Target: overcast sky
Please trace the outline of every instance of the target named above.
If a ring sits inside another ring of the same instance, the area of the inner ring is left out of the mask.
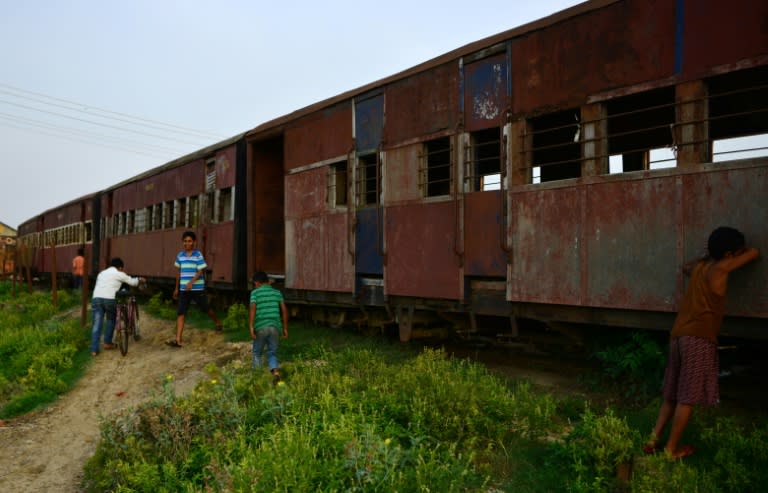
[[[510,29],[580,3],[572,0],[486,0],[479,2],[444,0],[337,1],[183,0],[0,0],[0,221],[14,228],[45,210],[106,187],[292,111],[400,71],[471,42]]]

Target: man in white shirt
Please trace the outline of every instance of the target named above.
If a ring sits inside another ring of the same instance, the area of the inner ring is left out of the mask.
[[[103,319],[106,313],[106,327],[104,333],[104,349],[114,349],[115,345],[111,342],[115,325],[116,315],[116,293],[124,283],[135,287],[141,282],[145,282],[145,278],[132,277],[124,272],[124,264],[121,258],[113,258],[110,263],[110,267],[100,272],[97,277],[92,299],[93,324],[92,329],[91,354],[95,357],[99,352],[99,345],[101,337]]]

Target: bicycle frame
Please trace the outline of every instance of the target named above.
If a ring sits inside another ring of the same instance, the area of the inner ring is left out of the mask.
[[[128,350],[128,342],[130,337],[133,336],[134,340],[138,341],[140,337],[138,331],[138,323],[139,315],[136,297],[124,291],[116,293],[119,301],[116,306],[116,334],[118,346],[122,355],[125,356]]]

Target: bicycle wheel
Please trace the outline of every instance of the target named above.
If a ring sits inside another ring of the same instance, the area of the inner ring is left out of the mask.
[[[117,331],[116,333],[118,342],[118,346],[123,357],[127,354],[129,337],[128,330],[129,330],[128,323],[128,319],[125,305],[118,305],[117,309],[116,320]]]
[[[133,332],[133,337],[135,341],[139,341],[141,339],[139,321],[140,319],[138,305],[134,299],[131,304],[133,317],[133,321],[132,323],[133,327],[132,334]]]

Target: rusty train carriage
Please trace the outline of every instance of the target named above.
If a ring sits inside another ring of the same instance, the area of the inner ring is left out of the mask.
[[[285,173],[286,290],[292,303],[320,303],[337,307],[312,316],[337,321],[352,317],[358,323],[399,323],[402,339],[410,338],[415,314],[433,312],[444,321],[464,318],[473,329],[478,314],[513,320],[521,316],[552,322],[590,323],[668,329],[684,285],[679,266],[700,251],[710,230],[724,223],[743,228],[752,244],[766,245],[767,196],[766,157],[720,162],[729,157],[715,155],[718,143],[730,138],[768,133],[768,114],[759,101],[768,100],[768,36],[759,24],[768,14],[768,5],[758,1],[590,1],[531,24],[473,43],[429,62],[259,126],[246,136],[256,149],[261,135],[283,140]],[[750,337],[767,337],[759,328],[768,315],[764,290],[766,266],[760,262],[736,273],[724,333]],[[373,306],[387,314],[375,316]]]
[[[87,258],[92,258],[97,225],[93,219],[98,216],[98,210],[94,208],[95,200],[98,194],[89,194],[44,212],[37,216],[26,221],[20,225],[18,230],[19,246],[28,250],[30,267],[35,275],[44,275],[55,271],[65,277],[72,272],[72,260],[77,254],[79,248],[83,248]],[[88,270],[93,267],[89,263]]]
[[[370,327],[398,326],[403,341],[424,333],[481,331],[489,326],[514,336],[519,318],[542,320],[553,326],[594,324],[668,329],[685,283],[679,269],[686,260],[701,253],[709,230],[724,223],[743,229],[752,245],[768,245],[768,107],[768,34],[761,23],[768,15],[768,4],[759,0],[591,0],[548,17],[468,45],[400,73],[299,110],[28,221],[18,229],[23,241],[43,245],[43,238],[64,239],[58,231],[90,220],[94,272],[114,256],[123,256],[130,272],[168,283],[176,276],[172,264],[183,229],[193,229],[210,266],[209,281],[213,287],[245,292],[249,273],[263,269],[282,282],[289,303],[332,325],[349,323]],[[751,338],[767,338],[766,262],[756,262],[734,274],[724,333]],[[757,144],[742,144],[734,154],[726,150],[733,138],[761,136]],[[49,269],[45,249],[39,251],[41,270]],[[70,215],[69,222],[52,218],[52,213]],[[69,253],[57,255],[57,262],[71,260]]]
[[[235,284],[244,282],[244,275],[236,266],[242,246],[238,238],[242,233],[236,223],[236,217],[244,215],[244,183],[236,180],[238,172],[244,176],[245,154],[242,136],[238,135],[139,175],[104,191],[101,197],[101,236],[100,265],[107,266],[111,257],[121,257],[132,274],[145,276],[156,281],[169,281],[175,279],[174,259],[181,247],[181,233],[189,229],[197,234],[197,246],[204,254],[209,267],[206,273],[209,286],[230,288]]]

